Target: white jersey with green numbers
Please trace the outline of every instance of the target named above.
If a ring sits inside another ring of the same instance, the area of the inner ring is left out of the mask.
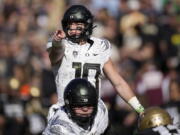
[[[60,45],[63,45],[65,49],[61,62],[58,66],[53,66],[53,71],[55,75],[55,79],[57,88],[58,98],[60,103],[63,103],[63,96],[64,90],[66,86],[72,79],[77,78],[84,78],[91,82],[98,90],[100,90],[100,86],[101,78],[103,74],[102,70],[104,65],[108,60],[110,58],[111,52],[111,46],[109,42],[109,41],[103,39],[92,37],[91,38],[92,42],[93,40],[93,44],[85,43],[87,44],[81,45],[77,44],[67,40],[66,39],[62,40],[62,44]],[[52,47],[52,42],[48,42],[47,47],[48,48]]]
[[[77,124],[71,119],[69,118],[67,113],[65,111],[62,105],[58,109],[48,122],[48,124],[43,133],[43,135],[100,135],[104,133],[108,127],[109,122],[108,117],[108,111],[105,105],[102,100],[99,100],[98,104],[98,108],[97,113],[91,126],[89,125],[88,129],[84,129]]]

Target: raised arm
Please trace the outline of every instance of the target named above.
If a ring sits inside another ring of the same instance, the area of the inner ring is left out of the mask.
[[[137,112],[141,114],[142,112],[143,114],[144,109],[142,105],[141,105],[133,92],[127,83],[120,75],[115,67],[112,62],[110,58],[105,64],[103,69],[105,74],[115,88],[119,95],[134,108]]]
[[[54,65],[58,64],[61,60],[64,54],[64,51],[63,40],[65,37],[65,33],[61,30],[57,30],[54,34],[52,38],[52,41],[48,42],[47,47],[47,52],[48,50],[50,60],[52,65]]]

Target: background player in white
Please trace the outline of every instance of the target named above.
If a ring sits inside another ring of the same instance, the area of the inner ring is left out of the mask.
[[[43,133],[45,135],[105,135],[107,130],[108,124],[108,112],[103,102],[101,101],[100,101],[98,106],[98,92],[94,86],[88,81],[84,79],[73,79],[67,86],[65,89],[64,93],[64,97],[65,105],[62,105],[51,118],[49,121],[48,125]]]
[[[125,81],[119,74],[115,68],[110,58],[111,52],[111,46],[109,41],[102,39],[96,38],[91,36],[94,27],[93,24],[93,17],[90,11],[86,7],[79,5],[73,5],[66,11],[62,20],[62,24],[63,30],[57,30],[52,38],[52,41],[48,42],[47,47],[49,54],[50,60],[52,65],[56,83],[58,96],[60,104],[63,104],[63,95],[64,89],[68,82],[75,78],[84,78],[91,82],[98,90],[100,90],[101,78],[104,73],[111,82],[117,91],[119,95],[133,107],[138,113],[142,113],[144,110],[143,106],[141,105],[129,86]],[[58,104],[52,106],[50,110],[49,117],[53,114],[53,108],[58,108]]]
[[[159,107],[153,107],[146,109],[144,113],[144,117],[141,118],[139,122],[139,133],[138,131],[137,135],[180,135],[180,128],[178,126],[180,125],[173,125],[172,123],[172,119],[168,113],[169,112],[167,112]]]

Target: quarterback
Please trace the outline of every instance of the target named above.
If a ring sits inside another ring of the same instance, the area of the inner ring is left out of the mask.
[[[90,11],[85,7],[81,5],[73,5],[66,11],[63,17],[62,22],[62,26],[63,30],[57,30],[54,34],[51,40],[47,44],[47,48],[55,77],[59,102],[51,107],[49,115],[53,114],[53,108],[58,108],[59,104],[64,104],[63,95],[65,87],[72,79],[77,78],[82,78],[86,79],[92,83],[100,94],[101,88],[101,78],[103,74],[105,74],[117,91],[118,94],[127,102],[139,113],[143,113],[144,109],[124,79],[119,74],[114,66],[110,57],[111,55],[111,44],[107,40],[94,37],[91,36],[94,27],[93,22],[93,17]]]

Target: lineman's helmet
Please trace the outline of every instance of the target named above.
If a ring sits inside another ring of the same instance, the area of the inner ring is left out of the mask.
[[[146,109],[144,113],[144,117],[141,118],[139,124],[139,130],[143,130],[149,128],[157,127],[158,126],[172,124],[172,120],[169,114],[164,110],[159,107],[151,107],[147,109]]]
[[[98,97],[98,92],[92,84],[88,81],[84,79],[75,79],[71,81],[70,82],[67,86],[66,86],[64,94],[65,107],[68,114],[72,119],[75,122],[80,126],[83,127],[87,127],[87,126],[92,124],[93,121],[97,111]],[[90,116],[85,117],[79,116],[77,116],[73,109],[75,107],[82,107],[85,106],[89,106],[93,107],[93,111]]]

